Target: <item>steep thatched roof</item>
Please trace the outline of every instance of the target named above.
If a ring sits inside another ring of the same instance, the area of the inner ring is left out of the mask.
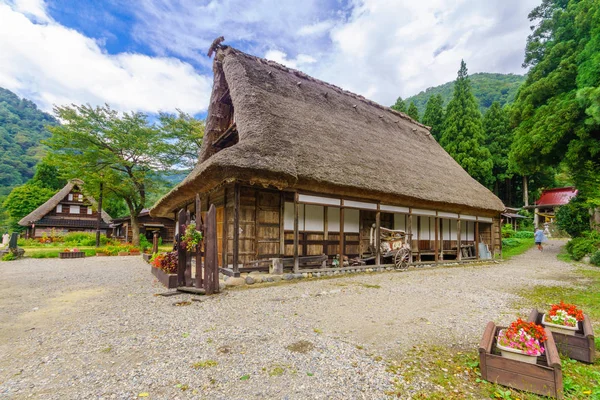
[[[418,207],[426,207],[459,212],[476,212],[492,215],[504,211],[504,205],[495,195],[468,175],[442,148],[431,135],[428,128],[403,114],[274,62],[251,56],[230,47],[223,47],[217,50],[214,63],[215,83],[208,115],[207,128],[199,162],[187,178],[156,203],[150,215],[165,215],[175,208],[191,200],[196,192],[205,192],[225,181],[237,180],[283,188],[298,189],[336,195],[352,196]],[[212,146],[215,136],[210,130],[223,116],[216,102],[225,96],[221,90],[224,83],[227,87],[235,112],[239,143],[215,153]]]
[[[72,179],[63,188],[47,201],[29,214],[19,221],[19,225],[24,226],[28,226],[43,218],[47,214],[55,208],[71,191],[74,187],[78,187],[83,193],[83,181],[76,179]],[[105,223],[109,224],[113,219],[102,209],[102,218]],[[84,194],[87,200],[95,207],[97,207],[97,201],[91,196]]]

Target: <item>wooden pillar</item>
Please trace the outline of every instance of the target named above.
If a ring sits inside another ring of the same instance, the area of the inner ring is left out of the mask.
[[[461,239],[461,220],[460,217],[457,221],[457,254],[456,258],[459,262],[462,258],[462,253],[461,244],[462,246]]]
[[[226,187],[223,189],[224,193],[223,205],[222,228],[222,256],[221,265],[223,268],[227,268],[228,261],[228,257],[227,253],[228,249],[228,226],[227,203],[227,189]]]
[[[178,255],[178,266],[177,270],[178,282],[178,286],[182,287],[186,285],[185,277],[186,263],[186,258],[187,250],[181,248],[181,238],[184,233],[184,228],[186,212],[185,208],[182,208],[178,214],[177,222],[179,231],[179,235],[177,236],[176,247]]]
[[[413,222],[412,209],[409,209],[409,213],[407,217],[407,227],[406,227],[408,235],[409,244],[411,252],[410,253],[410,258],[409,260],[411,264],[413,261],[413,251],[414,242],[412,239],[412,230]]]
[[[434,235],[435,233],[434,248],[434,261],[437,262],[439,261],[439,247],[440,249],[439,242],[439,232],[440,234],[439,225],[439,218],[436,216],[434,219],[435,228]]]
[[[381,227],[381,214],[379,208],[376,213],[376,228],[375,232],[376,238],[375,236],[376,256],[376,265],[380,265],[381,263],[381,247],[380,249],[381,241],[380,229]]]
[[[195,252],[195,288],[203,288],[204,286],[203,278],[202,261],[202,243],[205,238],[198,245]],[[195,211],[196,229],[197,231],[206,232],[203,228],[203,223],[201,215],[201,202],[199,194],[196,194],[195,205]]]
[[[285,211],[285,193],[280,191],[280,204],[279,227],[279,241],[280,239],[279,248],[279,257],[282,258],[285,256],[285,219],[284,215]]]
[[[324,205],[324,225],[323,246],[323,254],[328,255],[328,207]]]
[[[294,264],[293,269],[294,273],[299,273],[299,255],[298,257],[299,249],[299,221],[298,223],[299,215],[298,193],[294,193],[294,227],[293,250]]]
[[[152,252],[153,254],[158,253],[158,240],[159,232],[154,230],[153,235]]]
[[[344,212],[343,203],[341,208],[340,206],[340,230],[339,243],[339,247],[340,251],[339,252],[340,257],[339,262],[339,267],[343,267],[344,253],[345,248],[344,231]]]
[[[478,261],[480,256],[479,253],[479,222],[477,221],[474,223],[475,227],[475,235],[474,240],[475,238],[475,256]]]
[[[206,215],[207,219],[205,233],[206,231],[205,248],[205,271],[204,288],[207,295],[218,292],[219,291],[218,268],[218,250],[216,228],[217,223],[216,218],[216,209],[213,203],[210,207]]]
[[[239,183],[234,183],[234,199],[233,222],[233,270],[234,276],[238,277],[240,275],[239,270],[239,228],[240,230],[239,221],[240,197],[240,187]]]

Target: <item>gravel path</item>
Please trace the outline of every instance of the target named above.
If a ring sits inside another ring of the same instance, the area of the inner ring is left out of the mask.
[[[484,265],[409,270],[404,273],[391,272],[357,275],[235,290],[211,297],[183,295],[164,297],[154,295],[166,292],[152,277],[148,265],[136,257],[88,258],[84,260],[30,259],[0,263],[3,280],[0,295],[0,398],[80,399],[85,398],[136,398],[141,394],[154,399],[195,398],[224,399],[275,398],[292,399],[384,399],[394,376],[385,371],[385,359],[399,358],[416,343],[433,343],[471,349],[476,345],[487,320],[506,324],[520,311],[510,307],[519,297],[513,293],[527,286],[572,284],[578,279],[572,266],[557,260],[556,255],[564,242],[550,241],[543,252],[534,249],[505,263]],[[173,306],[177,301],[197,300],[186,306]]]

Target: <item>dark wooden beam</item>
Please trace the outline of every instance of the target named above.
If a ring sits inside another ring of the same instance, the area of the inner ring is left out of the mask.
[[[462,247],[461,227],[461,222],[460,217],[457,221],[457,258],[456,258],[459,262],[462,258],[462,250],[461,245]]]
[[[480,257],[479,252],[479,222],[477,221],[474,223],[475,227],[475,256],[478,261]]]
[[[186,286],[185,276],[186,262],[186,255],[187,251],[181,247],[181,237],[183,236],[185,229],[185,222],[186,212],[185,208],[181,208],[177,215],[177,221],[179,233],[177,236],[176,246],[178,254],[178,267],[177,271],[178,281],[178,287]]]
[[[293,246],[294,256],[294,273],[298,273],[299,271],[299,230],[299,210],[298,197],[298,193],[294,193],[294,242]]]
[[[410,256],[410,260],[408,260],[412,263],[413,262],[413,258],[412,251],[414,245],[414,241],[412,240],[413,236],[412,235],[413,233],[412,228],[413,224],[413,220],[412,209],[409,209],[409,213],[407,219],[407,232],[409,235],[409,243],[411,251]]]
[[[285,219],[284,215],[285,209],[285,194],[282,190],[280,193],[280,204],[279,227],[279,236],[280,240],[279,249],[279,257],[284,257],[285,253],[285,233],[284,229]]]
[[[203,276],[202,265],[202,242],[200,242],[197,247],[195,253],[195,288],[204,288]],[[203,232],[207,231],[202,227],[203,223],[201,215],[201,202],[199,194],[196,194],[195,205],[195,210],[196,230]]]
[[[340,206],[340,227],[339,232],[340,230],[339,241],[339,253],[340,257],[339,262],[339,267],[343,267],[343,263],[345,248],[344,227],[344,211],[343,204],[341,208]]]
[[[239,220],[240,198],[240,187],[239,183],[234,183],[234,199],[233,222],[233,269],[235,276],[239,276]]]
[[[436,216],[434,219],[435,228],[434,253],[434,261],[437,262],[439,261],[439,247],[440,249],[439,242],[439,232],[440,234],[439,225],[439,218]]]
[[[381,223],[381,214],[379,210],[377,210],[376,215],[375,243],[376,251],[376,265],[381,265],[381,237],[380,233]]]

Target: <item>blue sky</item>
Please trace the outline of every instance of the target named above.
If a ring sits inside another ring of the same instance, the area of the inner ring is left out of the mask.
[[[465,59],[471,72],[525,73],[521,65],[530,23],[526,16],[541,0],[423,0],[419,1],[387,0],[233,0],[211,1],[189,0],[77,0],[0,0],[0,85],[33,100],[44,110],[51,110],[52,106],[73,103],[108,104],[120,110],[149,112],[182,110],[195,115],[205,114],[212,84],[212,62],[205,54],[214,38],[223,35],[226,43],[254,55],[274,60],[387,105],[392,104],[399,95],[406,97],[455,78],[461,59]]]

